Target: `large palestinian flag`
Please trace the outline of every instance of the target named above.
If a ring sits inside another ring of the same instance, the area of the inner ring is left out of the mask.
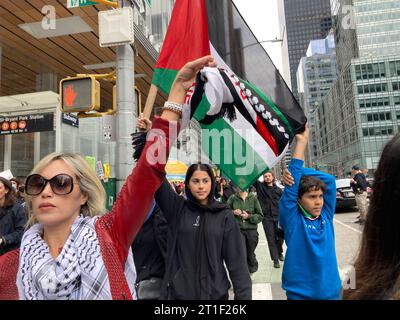
[[[246,189],[257,180],[259,176],[277,164],[285,154],[295,134],[303,127],[306,120],[300,105],[278,106],[268,98],[268,92],[263,92],[246,81],[237,77],[234,73],[222,60],[209,42],[205,4],[205,0],[176,0],[167,34],[156,67],[153,82],[158,88],[168,94],[173,81],[178,70],[187,62],[212,53],[218,64],[218,68],[204,68],[198,75],[195,86],[189,92],[186,102],[190,111],[190,117],[198,121],[202,129],[202,149],[212,162],[241,189]],[[298,110],[300,122],[285,114],[285,107],[293,113],[293,107]],[[287,86],[281,89],[288,91]],[[276,68],[270,72],[276,72]]]
[[[172,13],[171,18],[159,57],[155,67],[155,71],[153,76],[152,83],[165,93],[168,94],[177,73],[187,62],[197,59],[210,54],[210,50],[205,3],[204,0],[176,0]]]

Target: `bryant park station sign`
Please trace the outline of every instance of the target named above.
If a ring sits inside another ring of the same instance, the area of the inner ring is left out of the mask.
[[[23,115],[4,117],[0,117],[0,135],[27,133],[47,131],[54,131],[54,117],[53,113],[47,113],[45,114],[27,115]]]

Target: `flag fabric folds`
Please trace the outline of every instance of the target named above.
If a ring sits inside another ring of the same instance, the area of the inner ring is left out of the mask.
[[[202,149],[221,170],[228,177],[241,189],[246,189],[256,181],[260,175],[277,164],[287,151],[290,142],[295,134],[291,121],[259,90],[247,82],[239,78],[229,69],[204,68],[198,75],[195,87],[189,90],[190,94],[186,99],[191,115],[200,123],[202,130]]]
[[[177,73],[187,62],[197,59],[210,54],[210,50],[205,2],[202,0],[176,0],[173,9],[170,22],[168,28],[159,57],[156,64],[152,82],[156,86],[165,93],[168,94]]]
[[[214,164],[218,166],[223,174],[229,178],[242,190],[246,189],[251,185],[265,172],[273,167],[282,159],[295,135],[303,130],[306,119],[299,105],[286,106],[291,115],[285,113],[285,106],[278,106],[268,98],[268,92],[264,92],[250,83],[236,76],[234,72],[225,64],[215,51],[209,41],[205,2],[204,0],[176,0],[166,37],[158,60],[153,78],[153,84],[163,91],[168,94],[173,81],[179,69],[187,62],[212,53],[216,59],[219,68],[205,68],[198,74],[195,86],[189,90],[184,110],[183,123],[187,123],[189,118],[197,119],[202,129],[202,149]],[[298,116],[295,121],[292,115],[294,107]],[[289,91],[285,86],[282,90]],[[278,72],[275,68],[272,72]]]

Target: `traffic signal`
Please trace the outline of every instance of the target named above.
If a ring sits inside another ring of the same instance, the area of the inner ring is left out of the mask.
[[[60,82],[60,104],[62,112],[66,113],[77,112],[100,111],[100,85],[94,76],[79,76],[77,77],[73,77],[62,79]]]
[[[141,93],[137,87],[135,85],[134,89],[135,95],[135,100],[137,108],[136,112],[138,114],[142,113],[142,107],[141,105],[142,101],[142,97]],[[113,110],[117,111],[117,88],[115,84],[113,87]]]

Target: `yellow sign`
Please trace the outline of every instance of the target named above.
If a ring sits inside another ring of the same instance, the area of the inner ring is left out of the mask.
[[[104,175],[105,179],[111,178],[110,177],[110,165],[109,163],[105,163],[103,164],[104,170]]]

